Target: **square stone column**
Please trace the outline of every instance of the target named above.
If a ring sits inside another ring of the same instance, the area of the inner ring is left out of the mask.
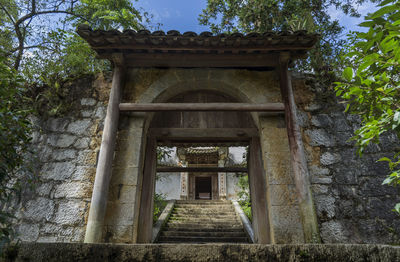
[[[181,172],[180,175],[180,199],[183,200],[187,200],[188,198],[188,172]],[[187,163],[186,161],[182,161],[180,162],[182,167],[187,167]]]
[[[219,172],[218,175],[218,179],[219,197],[221,199],[226,199],[226,173]],[[226,147],[222,147],[218,149],[219,158],[218,161],[218,167],[224,167],[228,154],[228,148]]]

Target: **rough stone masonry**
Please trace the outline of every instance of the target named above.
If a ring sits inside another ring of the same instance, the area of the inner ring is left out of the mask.
[[[400,243],[400,218],[391,210],[396,202],[400,202],[400,189],[380,185],[389,171],[385,163],[375,162],[382,156],[389,156],[400,149],[400,145],[394,135],[389,134],[383,137],[380,144],[370,146],[361,159],[356,154],[354,144],[348,140],[359,125],[359,117],[345,114],[343,105],[339,103],[330,89],[320,84],[311,76],[296,75],[292,78],[298,112],[298,118],[302,128],[304,145],[308,156],[308,166],[310,171],[313,195],[317,213],[321,238],[324,243],[375,243],[396,244]],[[43,119],[37,117],[33,119],[36,128],[32,135],[32,146],[36,156],[35,166],[38,173],[38,182],[33,189],[25,192],[17,213],[17,230],[22,241],[39,242],[83,242],[95,172],[98,151],[100,145],[107,100],[111,83],[107,77],[100,76],[95,79],[83,79],[72,85],[82,90],[81,95],[73,104],[76,108],[63,117]],[[142,83],[151,82],[165,74],[167,69],[154,69],[155,73],[141,73]],[[295,199],[294,188],[290,190],[278,192],[285,195],[281,199]],[[302,238],[294,238],[292,242],[298,242]],[[184,69],[187,73],[195,69]],[[277,217],[274,219],[285,219],[285,217]],[[109,242],[114,242],[113,238],[109,238]],[[284,123],[278,128],[285,128]],[[136,197],[133,192],[130,197]],[[124,214],[129,217],[134,214]],[[139,89],[145,87],[137,85]]]

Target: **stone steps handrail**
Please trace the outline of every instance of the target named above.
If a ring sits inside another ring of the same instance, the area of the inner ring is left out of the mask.
[[[236,212],[239,216],[243,224],[244,228],[246,232],[249,236],[253,244],[254,243],[255,243],[254,233],[251,222],[249,220],[243,211],[239,204],[236,200],[232,200],[232,203],[234,207]]]
[[[169,200],[168,203],[159,217],[156,223],[153,227],[152,236],[152,243],[155,243],[160,233],[162,228],[166,223],[168,221],[169,217],[171,214],[175,204],[175,200]]]

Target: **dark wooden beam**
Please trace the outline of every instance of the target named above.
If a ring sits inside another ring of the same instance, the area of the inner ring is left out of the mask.
[[[291,77],[288,71],[288,65],[290,58],[290,54],[286,53],[282,53],[280,59],[280,66],[279,70],[280,76],[280,84],[282,99],[285,105],[285,117],[291,157],[291,162],[293,175],[298,195],[298,199],[301,219],[302,220],[305,242],[310,243],[320,242],[320,236],[318,230],[318,223],[315,211],[310,185],[310,180],[306,156],[304,150],[301,131],[297,121],[296,106],[291,81]]]
[[[248,169],[245,167],[157,167],[157,172],[166,172],[170,173],[177,172],[213,172],[218,173],[216,172],[227,173],[225,172],[234,173],[238,172],[241,173],[247,173]]]
[[[139,211],[137,243],[151,243],[152,239],[153,217],[154,193],[155,189],[156,173],[156,154],[156,142],[154,138],[148,138],[147,140],[146,147],[144,163],[143,178],[142,182],[140,204]]]
[[[215,51],[228,52],[241,51],[245,52],[260,51],[271,51],[302,50],[308,50],[312,48],[313,44],[307,46],[301,45],[303,46],[285,45],[286,44],[278,45],[268,45],[260,46],[262,45],[254,46],[237,47],[215,46],[210,46],[188,45],[184,46],[180,45],[172,46],[173,45],[166,46],[165,44],[161,45],[157,45],[143,44],[131,43],[133,44],[118,44],[96,45],[90,45],[93,50],[149,50],[172,51]]]
[[[201,138],[215,140],[213,139],[219,138],[226,139],[234,141],[248,141],[250,137],[258,135],[258,130],[255,128],[149,128],[148,134],[151,136],[156,137],[160,140],[167,138],[174,140],[180,140],[188,138],[191,139]]]
[[[104,220],[106,209],[108,196],[109,184],[112,173],[112,164],[118,127],[119,113],[119,105],[121,98],[122,83],[124,79],[125,73],[123,62],[123,58],[113,58],[117,62],[114,70],[112,84],[107,111],[106,117],[104,121],[104,126],[101,145],[98,159],[95,178],[86,231],[84,242],[87,243],[98,243],[103,241]]]
[[[267,184],[265,176],[265,171],[263,165],[263,158],[262,156],[260,138],[258,137],[253,137],[250,144],[248,157],[249,169],[249,183],[251,198],[252,209],[253,223],[253,228],[256,244],[271,244],[271,234],[268,210],[267,199],[266,186]]]
[[[268,103],[262,104],[240,103],[151,103],[147,104],[125,103],[121,103],[119,107],[121,111],[149,112],[172,111],[229,111],[252,112],[284,112],[285,106],[281,103]]]
[[[183,53],[131,53],[123,52],[126,57],[128,67],[151,67],[174,68],[185,68],[189,67],[206,68],[275,68],[279,66],[279,55],[274,53],[272,54],[226,54],[219,54],[207,53],[206,49],[203,54]],[[112,59],[113,50],[109,50],[109,52],[99,52],[103,50],[98,50],[98,58]]]

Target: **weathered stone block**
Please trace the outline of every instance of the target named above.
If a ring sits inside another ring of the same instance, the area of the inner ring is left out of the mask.
[[[316,115],[311,118],[311,124],[314,126],[324,128],[329,128],[331,127],[333,122],[331,118],[326,114],[318,114],[320,115]]]
[[[93,183],[96,171],[96,169],[95,167],[87,166],[77,166],[75,171],[71,177],[71,180],[77,181],[76,180],[82,181],[86,181],[91,182]]]
[[[98,102],[95,99],[91,98],[82,98],[81,101],[81,105],[86,106],[93,106]]]
[[[28,201],[25,206],[25,210],[23,213],[26,218],[32,221],[39,222],[43,220],[49,221],[52,217],[54,212],[55,205],[53,201],[49,199],[41,197],[38,198],[33,200]]]
[[[19,237],[22,241],[36,241],[39,235],[39,225],[37,224],[21,224],[17,229],[17,233]]]
[[[106,108],[104,107],[98,107],[96,110],[94,117],[95,115],[95,117],[100,119],[104,119],[106,115]]]
[[[64,225],[77,225],[82,223],[84,218],[85,208],[85,202],[80,202],[68,201],[66,202],[60,203],[54,221],[56,223]]]
[[[59,134],[54,134],[49,136],[48,141],[49,144],[55,147],[62,147],[62,148],[71,146],[76,140],[76,137],[71,135],[64,134],[58,135]]]
[[[50,191],[51,191],[53,187],[52,183],[41,183],[35,190],[38,195],[41,196],[45,197],[49,197]]]
[[[59,162],[55,163],[46,163],[43,168],[43,171],[41,177],[44,179],[61,180],[69,179],[74,172],[75,170],[75,165],[69,162]]]
[[[89,133],[89,128],[91,125],[92,124],[90,119],[86,119],[82,120],[79,120],[72,122],[68,125],[67,131],[70,132],[75,135],[81,135],[87,133]]]
[[[315,195],[327,194],[329,191],[329,187],[326,185],[315,184],[311,186],[312,190],[312,191],[314,194]]]
[[[311,130],[307,130],[306,133],[309,136],[310,140],[310,145],[313,146],[320,146],[331,147],[335,145],[335,141],[334,140],[325,130],[321,129],[315,129]]]
[[[341,157],[340,155],[336,153],[327,152],[322,154],[320,160],[321,164],[327,166],[327,165],[331,165],[337,163],[341,161]]]
[[[65,183],[61,184],[56,187],[54,197],[57,198],[76,198],[81,199],[86,198],[90,198],[92,185],[91,183],[79,182],[68,182],[70,183]]]
[[[317,166],[313,165],[309,167],[309,171],[311,175],[311,176],[324,175],[328,175],[330,174],[330,170],[326,168],[324,168]]]
[[[320,220],[325,220],[330,219],[334,217],[336,213],[336,207],[335,203],[336,199],[334,197],[327,195],[321,195],[319,196],[315,196],[315,202],[318,218],[319,216]]]
[[[345,229],[339,221],[328,221],[330,222],[325,222],[321,224],[320,233],[321,231],[321,236],[323,243],[346,243],[347,241],[346,231]]]
[[[78,149],[87,149],[89,148],[89,144],[91,139],[88,137],[83,137],[85,138],[80,138],[74,143],[74,147]]]
[[[57,132],[64,132],[70,120],[66,118],[51,118],[47,120],[46,124],[47,130]]]
[[[70,160],[75,158],[76,156],[76,150],[72,149],[67,149],[63,150],[58,150],[54,152],[53,153],[52,157],[53,155],[54,160],[61,161]]]

